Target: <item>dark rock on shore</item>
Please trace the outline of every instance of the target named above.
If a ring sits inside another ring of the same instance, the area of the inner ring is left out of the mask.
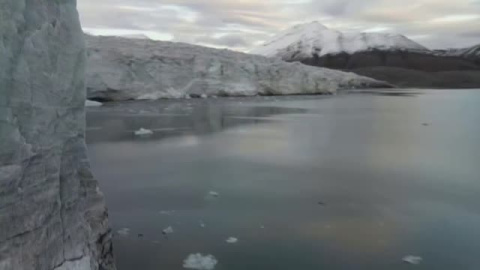
[[[372,50],[350,54],[344,53],[333,55],[326,55],[319,57],[314,56],[310,58],[304,59],[300,62],[309,65],[337,69],[345,69],[350,70],[368,67],[390,67],[407,69],[431,72],[448,71],[480,70],[480,66],[472,61],[456,56],[439,56],[434,54],[428,53],[405,51],[392,51]]]

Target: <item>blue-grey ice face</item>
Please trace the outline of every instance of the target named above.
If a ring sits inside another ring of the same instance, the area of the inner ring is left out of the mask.
[[[437,48],[469,46],[479,42],[480,34],[480,0],[361,0],[279,0],[263,1],[249,0],[237,1],[215,0],[106,0],[101,2],[93,0],[77,0],[83,25],[85,31],[98,34],[131,35],[135,36],[144,35],[154,39],[180,41],[210,46],[228,48],[246,51],[258,45],[280,30],[295,24],[317,20],[330,27],[345,30],[377,32],[392,32],[401,33],[429,47]]]

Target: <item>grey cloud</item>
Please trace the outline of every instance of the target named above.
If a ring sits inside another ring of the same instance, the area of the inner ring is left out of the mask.
[[[333,3],[331,3],[325,6],[322,11],[329,15],[334,16],[340,16],[345,15],[348,9],[349,0],[344,0],[342,1],[333,1]]]
[[[203,43],[222,46],[230,47],[234,48],[243,47],[248,47],[249,43],[242,37],[238,35],[227,35],[219,38],[215,38],[206,36],[197,38],[195,41],[199,43]]]
[[[330,27],[337,27],[341,30],[355,30],[359,31],[375,28],[387,28],[395,32],[418,38],[418,41],[428,46],[435,47],[470,44],[478,37],[475,29],[480,29],[480,20],[460,21],[447,21],[433,24],[432,20],[453,15],[480,14],[479,0],[342,0],[312,0],[308,2],[277,0],[266,1],[250,0],[235,1],[219,0],[95,0],[77,0],[81,16],[83,26],[89,28],[104,28],[155,31],[172,34],[176,41],[207,44],[246,49],[261,40],[266,40],[271,35],[296,23],[318,20]],[[193,19],[184,18],[195,15]],[[162,8],[169,7],[168,11]],[[220,36],[224,38],[212,38]]]
[[[477,38],[479,41],[480,44],[480,29],[478,30],[467,31],[459,33],[460,36],[464,37],[473,38]]]

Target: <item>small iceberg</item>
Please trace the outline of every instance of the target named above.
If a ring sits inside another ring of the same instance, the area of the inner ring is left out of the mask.
[[[170,226],[168,227],[161,232],[165,235],[166,235],[174,233],[174,231],[172,227]]]
[[[99,107],[103,105],[103,103],[95,101],[90,100],[86,100],[85,102],[85,106],[88,107]]]
[[[230,244],[234,244],[238,242],[238,239],[234,237],[230,237],[225,241]]]
[[[423,258],[422,257],[409,255],[410,256],[407,256],[402,259],[404,261],[402,262],[408,263],[414,265],[419,265],[423,260]]]
[[[190,254],[184,261],[183,267],[187,269],[206,270],[213,270],[218,262],[215,258],[215,257],[211,255],[207,255],[205,256],[199,253],[195,254]]]
[[[158,212],[160,213],[158,214],[163,215],[171,215],[175,213],[175,210],[163,210]]]
[[[130,229],[128,228],[123,228],[119,230],[118,229],[117,233],[122,236],[128,236],[130,232]]]
[[[151,130],[146,129],[142,128],[141,128],[133,133],[137,136],[148,136],[153,134],[153,131]]]
[[[214,197],[219,197],[220,194],[219,193],[214,191],[210,191],[208,194],[209,196]]]
[[[208,95],[206,94],[202,94],[199,96],[203,99],[207,99],[208,97]]]

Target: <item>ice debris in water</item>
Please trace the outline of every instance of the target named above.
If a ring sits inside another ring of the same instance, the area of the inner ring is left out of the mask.
[[[170,215],[176,212],[174,211],[176,210],[163,210],[158,213],[161,215]]]
[[[202,220],[200,223],[200,227],[203,228],[207,227],[206,226],[206,225]]]
[[[119,230],[118,229],[117,233],[122,236],[128,236],[130,232],[130,229],[128,228],[123,228]]]
[[[207,194],[210,196],[215,197],[219,197],[219,193],[214,191],[211,191]]]
[[[85,106],[88,107],[99,107],[103,105],[101,102],[94,101],[90,100],[86,100],[85,102]]]
[[[207,270],[213,270],[218,262],[215,258],[214,256],[210,255],[203,256],[202,254],[198,253],[196,254],[190,254],[184,261],[183,267],[188,269]]]
[[[234,237],[229,237],[226,241],[227,243],[232,244],[239,242],[238,241],[238,239]]]
[[[141,128],[133,133],[137,136],[143,136],[152,135],[153,133],[153,131],[147,129]]]
[[[204,94],[200,94],[202,95],[200,96],[203,100],[204,99],[208,98],[208,95]]]
[[[409,255],[409,256],[404,257],[402,260],[407,263],[411,264],[416,265],[420,264],[423,260],[422,257]]]
[[[170,226],[168,227],[161,232],[165,235],[172,234],[174,231],[172,227]]]

